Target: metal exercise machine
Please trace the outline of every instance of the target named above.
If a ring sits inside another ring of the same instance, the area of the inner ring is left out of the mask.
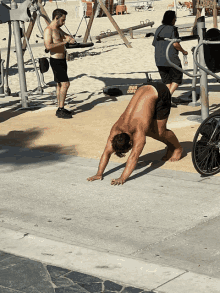
[[[214,45],[220,45],[220,33],[216,38],[216,34],[210,37],[208,36],[213,34],[209,32],[217,29],[211,29],[206,32],[205,23],[205,17],[203,16],[197,19],[197,28],[198,36],[190,36],[182,37],[178,39],[172,39],[162,38],[165,40],[170,41],[166,53],[166,57],[170,65],[182,72],[193,79],[192,88],[192,105],[197,106],[196,95],[196,78],[199,77],[200,79],[200,91],[201,113],[201,118],[198,120],[205,120],[209,115],[208,85],[207,78],[208,74],[216,78],[217,82],[220,82],[220,76],[216,75],[213,71],[220,72],[220,63],[218,64],[219,59],[212,51]],[[194,70],[192,74],[176,65],[169,59],[169,50],[173,43],[177,42],[195,40],[197,37],[199,41],[198,44],[195,48],[193,56],[194,62]],[[199,69],[199,74],[197,74],[197,66]],[[198,60],[198,55],[199,57],[199,63]]]
[[[8,86],[8,70],[10,54],[11,40],[11,24],[13,27],[14,36],[15,44],[15,48],[17,57],[18,71],[19,75],[20,91],[21,103],[23,108],[27,108],[28,104],[27,100],[28,100],[26,80],[24,66],[24,62],[22,49],[21,38],[20,21],[23,27],[24,22],[30,21],[31,17],[31,12],[38,10],[37,4],[37,0],[27,0],[18,6],[16,2],[12,1],[10,7],[5,4],[0,0],[0,23],[8,23],[9,27],[9,35],[8,50],[6,66],[5,77],[6,93],[10,95],[10,90]],[[28,40],[26,39],[28,43],[28,48],[31,55],[33,62],[33,57]],[[35,62],[32,63],[35,64]],[[25,37],[25,32],[24,35]]]

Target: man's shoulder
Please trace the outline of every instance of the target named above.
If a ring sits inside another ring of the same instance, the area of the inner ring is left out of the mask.
[[[45,28],[44,32],[47,32],[48,33],[52,31],[52,29],[50,25],[49,25]]]

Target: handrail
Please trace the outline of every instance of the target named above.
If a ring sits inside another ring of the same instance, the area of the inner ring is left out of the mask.
[[[1,62],[0,67],[1,65],[1,72],[0,70],[2,77],[1,78],[1,82],[0,87],[4,86],[4,69],[3,65],[5,61],[6,60],[1,59],[0,62]]]
[[[202,75],[200,74],[196,74],[194,75],[189,73],[185,70],[175,64],[170,60],[169,55],[169,50],[172,44],[176,42],[181,42],[181,39],[172,39],[164,38],[164,40],[169,41],[170,41],[170,42],[166,50],[166,58],[169,64],[173,67],[190,77],[192,78],[196,77],[200,77]]]
[[[196,46],[195,49],[193,57],[194,57],[194,61],[199,68],[200,68],[208,74],[211,75],[216,78],[219,83],[220,81],[220,76],[217,75],[208,69],[202,66],[197,60],[197,55],[198,49],[199,49],[201,45],[208,44],[220,44],[220,41],[216,42],[218,41],[210,41],[204,40],[204,41]]]

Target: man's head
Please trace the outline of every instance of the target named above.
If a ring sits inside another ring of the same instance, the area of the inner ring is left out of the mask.
[[[163,17],[162,24],[165,25],[174,25],[176,20],[176,16],[175,11],[169,10],[165,12]]]
[[[116,155],[121,158],[125,156],[124,154],[128,152],[132,147],[132,142],[129,135],[126,133],[123,133],[115,135],[112,141],[112,145],[113,149],[114,150]]]
[[[66,17],[67,13],[65,10],[61,9],[56,9],[53,11],[52,18],[54,20],[56,20],[58,28],[59,27],[60,27],[65,24]]]

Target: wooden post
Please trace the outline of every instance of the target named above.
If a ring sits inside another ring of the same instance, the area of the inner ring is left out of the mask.
[[[218,28],[217,19],[217,5],[216,0],[213,0],[213,26],[214,28]]]
[[[30,21],[26,34],[28,40],[29,40],[34,27],[36,21],[37,15],[36,11],[34,11],[33,16],[33,20]],[[42,0],[38,0],[38,4],[40,8],[40,10],[47,24],[48,25],[49,25],[51,21],[46,12],[42,4]],[[23,55],[24,55],[26,47],[27,47],[26,41],[24,38],[22,46],[23,51]]]
[[[92,25],[95,15],[98,5],[98,4],[97,0],[95,0],[92,12],[92,15],[90,17],[87,28],[85,34],[83,41],[83,43],[86,43],[88,39],[88,35],[89,36]]]
[[[42,0],[38,0],[38,4],[40,8],[41,13],[47,24],[48,26],[51,22],[51,21],[46,12],[42,4]]]
[[[193,15],[196,15],[197,11],[196,6],[196,2],[198,1],[194,0],[192,1],[193,5]]]
[[[193,32],[193,29],[196,24],[197,24],[197,20],[201,15],[202,8],[197,8],[196,16],[193,26],[191,33],[192,36]]]
[[[118,32],[120,36],[124,42],[125,44],[128,48],[132,48],[131,44],[130,44],[125,36],[113,18],[106,7],[105,6],[101,0],[98,0],[102,9],[109,19],[110,20],[112,24]]]
[[[129,30],[130,32],[130,36],[132,40],[133,38],[133,31],[131,27]]]
[[[29,40],[34,27],[35,22],[37,17],[37,14],[35,10],[33,14],[33,18],[30,22],[28,28],[26,32],[27,39]],[[24,38],[22,46],[23,51],[23,55],[24,55],[26,47],[27,47],[26,39]]]

